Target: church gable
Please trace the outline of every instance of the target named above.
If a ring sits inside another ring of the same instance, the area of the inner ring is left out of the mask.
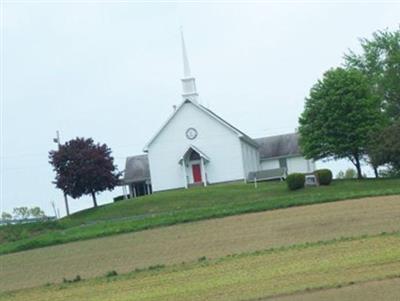
[[[246,137],[250,138],[228,123],[208,109],[190,100],[185,100],[167,120],[147,144],[144,149],[146,153],[151,146],[151,145],[164,136],[165,131],[173,130],[177,132],[176,134],[183,138],[190,140],[194,140],[198,137],[190,137],[190,135],[198,135],[199,128],[200,126],[202,132],[201,135],[203,138],[207,135],[213,136],[213,131],[222,131],[215,128],[216,127],[221,127],[230,133],[233,134],[239,138]],[[173,139],[174,133],[170,133],[171,138],[166,137],[166,139]],[[184,133],[185,137],[182,136],[182,131],[186,131]]]

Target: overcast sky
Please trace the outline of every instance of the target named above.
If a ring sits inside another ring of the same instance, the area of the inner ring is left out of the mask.
[[[78,137],[90,137],[111,147],[119,168],[124,169],[124,157],[141,153],[144,145],[170,114],[173,106],[180,103],[182,67],[179,27],[183,26],[192,72],[196,79],[202,103],[254,138],[295,131],[306,97],[311,87],[327,69],[341,65],[343,55],[349,48],[359,50],[359,37],[370,37],[375,30],[398,28],[400,20],[400,4],[371,4],[328,3],[259,3],[247,4],[229,3],[209,4],[183,3],[102,3],[98,1],[86,3],[52,1],[15,1],[3,2],[2,43],[2,109],[1,200],[3,210],[10,212],[16,206],[41,206],[48,214],[52,214],[50,202],[54,201],[64,215],[62,193],[51,184],[54,174],[48,162],[48,151],[56,147],[52,141],[56,130],[60,130],[63,141]],[[92,205],[90,196],[75,200],[70,199],[71,210],[75,211]],[[99,194],[99,203],[105,203],[122,192],[118,187],[114,192]],[[345,162],[331,163],[327,164],[336,172],[347,167]]]

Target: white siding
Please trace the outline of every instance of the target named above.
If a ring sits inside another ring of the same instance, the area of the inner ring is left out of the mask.
[[[299,156],[295,157],[290,157],[286,158],[287,162],[288,173],[297,173],[295,172],[303,173],[307,173],[311,172],[315,170],[315,163],[311,160],[307,160],[303,157],[302,156]],[[269,160],[265,160],[261,161],[261,170],[266,170],[270,169],[279,168],[280,167],[279,160],[280,159],[273,159]]]
[[[297,172],[304,173],[308,173],[314,171],[315,169],[313,162],[309,160],[307,160],[303,157],[292,157],[287,159],[288,173],[293,173]]]
[[[182,167],[178,162],[189,147],[193,145],[210,158],[210,162],[206,164],[207,179],[209,183],[213,183],[243,179],[243,168],[241,142],[237,134],[213,118],[191,103],[185,103],[156,138],[148,147],[148,153],[153,190],[157,191],[184,187],[184,175]],[[198,137],[194,140],[188,140],[185,135],[186,130],[191,127],[195,128],[198,132]],[[187,168],[187,177],[191,177],[191,171]]]
[[[265,160],[261,161],[260,168],[261,170],[265,170],[279,168],[279,160],[275,159],[270,159],[272,160]]]
[[[243,161],[244,175],[245,180],[250,172],[252,172],[260,170],[260,161],[259,152],[257,148],[255,146],[251,145],[245,141],[241,140],[242,150]]]

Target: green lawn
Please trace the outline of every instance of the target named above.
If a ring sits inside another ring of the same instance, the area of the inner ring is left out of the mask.
[[[236,183],[210,186],[205,188],[199,187],[187,190],[179,190],[163,192],[131,200],[123,201],[80,212],[56,222],[50,222],[41,224],[6,226],[0,228],[0,254],[3,254],[68,242],[135,231],[204,219],[261,211],[297,206],[370,196],[400,194],[400,179],[334,181],[330,186],[311,188],[289,192],[284,182],[274,182],[260,183],[256,190],[252,184]]]
[[[400,238],[398,233],[377,235],[376,236],[337,240],[307,244],[231,256],[213,260],[200,260],[196,263],[191,263],[165,267],[155,267],[125,275],[108,278],[100,278],[69,284],[51,285],[0,294],[0,300],[19,301],[42,301],[47,300],[58,301],[75,300],[142,301],[217,300],[221,301],[248,300],[261,300],[270,297],[310,290],[338,287],[372,280],[393,278],[400,276]]]

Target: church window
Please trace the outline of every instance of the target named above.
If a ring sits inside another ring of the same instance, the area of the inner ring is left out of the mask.
[[[283,158],[279,159],[279,164],[280,168],[286,168],[287,170],[287,160],[286,158]]]

